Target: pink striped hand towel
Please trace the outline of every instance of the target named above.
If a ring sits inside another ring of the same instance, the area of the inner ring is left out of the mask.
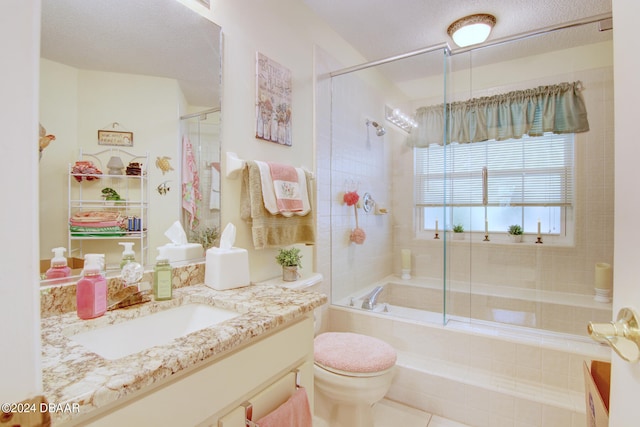
[[[274,187],[276,199],[276,204],[279,212],[298,212],[303,210],[303,203],[300,188],[299,177],[295,168],[291,166],[275,163],[268,162],[270,172]]]
[[[301,386],[289,399],[275,410],[257,421],[258,427],[312,427],[312,418],[306,390]]]

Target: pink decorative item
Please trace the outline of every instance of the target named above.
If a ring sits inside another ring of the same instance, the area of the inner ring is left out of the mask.
[[[359,228],[356,228],[350,232],[350,241],[355,243],[358,244],[363,244],[365,240],[366,236],[366,235],[363,229]]]
[[[355,373],[362,373],[379,372],[393,367],[397,359],[397,352],[391,345],[380,339],[365,335],[348,332],[326,332],[317,336],[314,340],[314,358],[316,363],[326,368]]]
[[[77,181],[80,182],[84,179],[88,180],[87,181],[99,179],[99,177],[94,175],[101,175],[102,171],[95,166],[92,161],[76,161],[72,169],[72,174]]]
[[[366,234],[363,229],[359,228],[358,221],[358,215],[357,206],[354,204],[355,219],[356,223],[356,228],[351,231],[350,236],[350,241],[355,243],[358,244],[363,244],[365,240],[366,236]]]
[[[356,191],[345,192],[343,199],[345,203],[349,206],[355,205],[358,201],[359,200],[359,196]]]

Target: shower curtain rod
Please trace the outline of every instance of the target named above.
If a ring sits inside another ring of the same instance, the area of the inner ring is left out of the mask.
[[[443,49],[449,52],[451,56],[458,54],[480,49],[486,48],[509,42],[536,36],[560,30],[579,26],[593,23],[612,18],[612,13],[605,13],[561,24],[545,27],[527,32],[519,33],[512,36],[501,38],[480,46],[459,48],[452,50],[447,42],[441,43],[402,54],[349,67],[337,70],[329,73],[330,78],[384,64],[434,51]]]
[[[217,112],[221,111],[220,107],[215,107],[210,109],[195,113],[193,113],[181,116],[180,119],[181,120],[187,119]]]

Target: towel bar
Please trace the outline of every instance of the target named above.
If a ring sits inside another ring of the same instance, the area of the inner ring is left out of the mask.
[[[244,167],[246,163],[245,159],[240,159],[235,152],[226,152],[226,176],[229,178],[234,179],[238,177],[239,173]],[[305,167],[301,167],[305,172],[311,176],[311,179],[315,179],[315,175]]]
[[[245,410],[245,423],[246,427],[258,427],[260,426],[252,421],[253,415],[253,405],[249,402],[245,402],[240,406],[243,406]]]
[[[253,421],[253,405],[251,401],[246,401],[240,405],[244,408],[245,414],[245,427],[261,427]],[[301,385],[301,373],[299,369],[297,369],[290,372],[290,374],[295,374],[295,389],[297,390]],[[284,378],[280,378],[282,379],[278,381],[280,381]],[[277,381],[274,385],[278,383]],[[264,392],[259,394],[265,393]]]

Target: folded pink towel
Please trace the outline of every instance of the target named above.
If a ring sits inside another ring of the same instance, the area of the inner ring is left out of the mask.
[[[258,427],[312,427],[312,418],[306,390],[301,386],[289,399],[275,410],[257,421]]]
[[[303,203],[300,190],[299,176],[295,168],[291,166],[275,163],[267,162],[270,168],[270,172],[274,187],[276,199],[276,204],[279,212],[297,212],[303,210]]]
[[[91,227],[118,227],[122,225],[122,221],[104,221],[92,222],[80,221],[70,220],[70,225],[74,226]]]

